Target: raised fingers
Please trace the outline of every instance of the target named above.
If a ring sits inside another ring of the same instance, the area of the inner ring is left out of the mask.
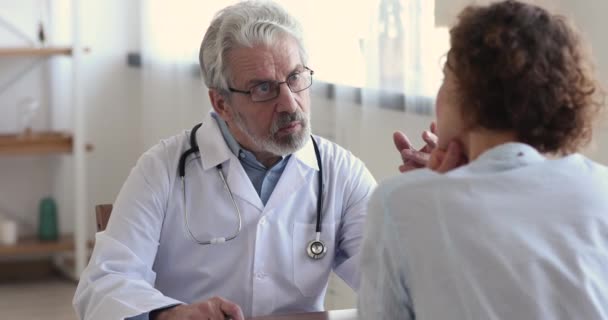
[[[396,131],[393,135],[393,139],[396,149],[400,152],[405,149],[411,149],[412,147],[411,143],[407,137],[404,133],[400,131]]]
[[[438,137],[431,131],[424,131],[422,135],[422,139],[425,141],[426,145],[424,149],[429,152],[436,148],[437,146]]]
[[[403,160],[404,160],[404,164],[410,164],[417,167],[422,167],[426,166],[430,156],[430,154],[426,152],[409,149],[406,149],[401,151],[401,155]]]

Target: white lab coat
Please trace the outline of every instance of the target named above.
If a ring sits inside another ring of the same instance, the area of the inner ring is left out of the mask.
[[[237,239],[222,244],[201,246],[192,240],[185,229],[181,185],[177,170],[180,155],[190,147],[188,131],[163,141],[145,153],[130,174],[117,199],[106,231],[97,234],[93,255],[81,278],[73,302],[80,319],[121,319],[146,313],[154,309],[178,303],[191,303],[217,296],[222,296],[240,305],[246,317],[276,313],[322,310],[328,277],[332,269],[354,288],[358,284],[358,252],[362,239],[364,216],[368,199],[376,183],[362,162],[345,149],[316,136],[322,158],[324,187],[322,237],[328,246],[327,256],[320,260],[311,260],[306,253],[306,245],[315,236],[318,170],[314,149],[310,141],[290,159],[265,207],[239,161],[227,146],[215,120],[208,116],[196,134],[201,157],[190,156],[186,168],[186,194],[190,228],[200,240],[232,235],[237,226],[236,212],[215,166],[221,163],[229,186],[242,213],[243,227]]]
[[[530,146],[519,143],[507,143],[487,151],[470,164],[443,175],[427,170],[419,170],[388,181],[377,188],[371,200],[365,241],[363,246],[359,311],[362,319],[468,319],[499,320],[540,319],[553,320],[580,319],[591,320],[608,319],[608,169],[578,154],[558,159],[546,159]]]

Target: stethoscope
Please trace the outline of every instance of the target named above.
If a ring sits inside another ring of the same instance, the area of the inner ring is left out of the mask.
[[[203,123],[199,123],[193,127],[190,136],[190,148],[183,153],[180,157],[178,167],[178,172],[181,179],[182,185],[183,202],[185,226],[191,238],[198,244],[203,245],[220,244],[235,239],[242,229],[242,220],[241,213],[231,190],[222,171],[222,164],[218,164],[216,168],[225,187],[228,192],[236,212],[238,220],[238,226],[235,232],[228,237],[218,237],[203,241],[199,240],[192,232],[189,226],[188,217],[186,206],[186,195],[185,172],[186,161],[189,155],[200,152],[196,138],[196,133]],[[313,144],[317,162],[319,168],[318,181],[317,213],[316,222],[316,237],[308,243],[306,249],[307,255],[311,258],[317,260],[323,258],[327,252],[327,247],[324,242],[320,239],[321,233],[321,225],[322,215],[321,217],[323,188],[322,174],[323,174],[320,154],[318,146],[314,138],[310,136]]]

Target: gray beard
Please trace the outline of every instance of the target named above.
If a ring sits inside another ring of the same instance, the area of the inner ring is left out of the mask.
[[[251,130],[242,116],[239,112],[235,112],[235,124],[240,130],[248,135],[254,144],[256,149],[278,156],[285,156],[293,153],[299,150],[306,144],[307,140],[311,133],[310,124],[310,120],[307,114],[301,111],[297,111],[291,114],[287,113],[281,113],[276,121],[273,122],[269,134],[265,136],[258,136]],[[296,133],[278,139],[274,138],[279,129],[292,121],[299,121],[302,125],[302,130]]]

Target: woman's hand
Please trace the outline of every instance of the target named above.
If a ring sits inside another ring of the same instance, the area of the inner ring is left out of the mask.
[[[447,150],[442,150],[438,148],[433,149],[431,153],[430,158],[428,162],[427,167],[432,170],[440,173],[444,173],[466,164],[468,160],[464,154],[464,151],[462,146],[459,142],[451,141],[448,146]]]
[[[468,160],[465,155],[462,145],[456,141],[451,141],[448,145],[447,149],[438,149],[437,144],[436,125],[433,121],[430,126],[430,130],[423,132],[422,137],[426,144],[425,146],[418,150],[413,149],[411,142],[403,132],[399,131],[395,132],[393,136],[394,143],[396,148],[400,154],[403,162],[399,167],[399,171],[403,173],[412,170],[426,167],[437,172],[444,173],[468,163]]]
[[[436,126],[434,122],[432,122],[429,131],[424,131],[421,138],[425,141],[426,145],[419,150],[415,150],[407,136],[403,132],[398,131],[393,134],[393,138],[396,149],[400,153],[403,163],[403,164],[399,166],[399,170],[401,173],[416,169],[426,167],[429,160],[431,152],[435,149],[437,145]]]

